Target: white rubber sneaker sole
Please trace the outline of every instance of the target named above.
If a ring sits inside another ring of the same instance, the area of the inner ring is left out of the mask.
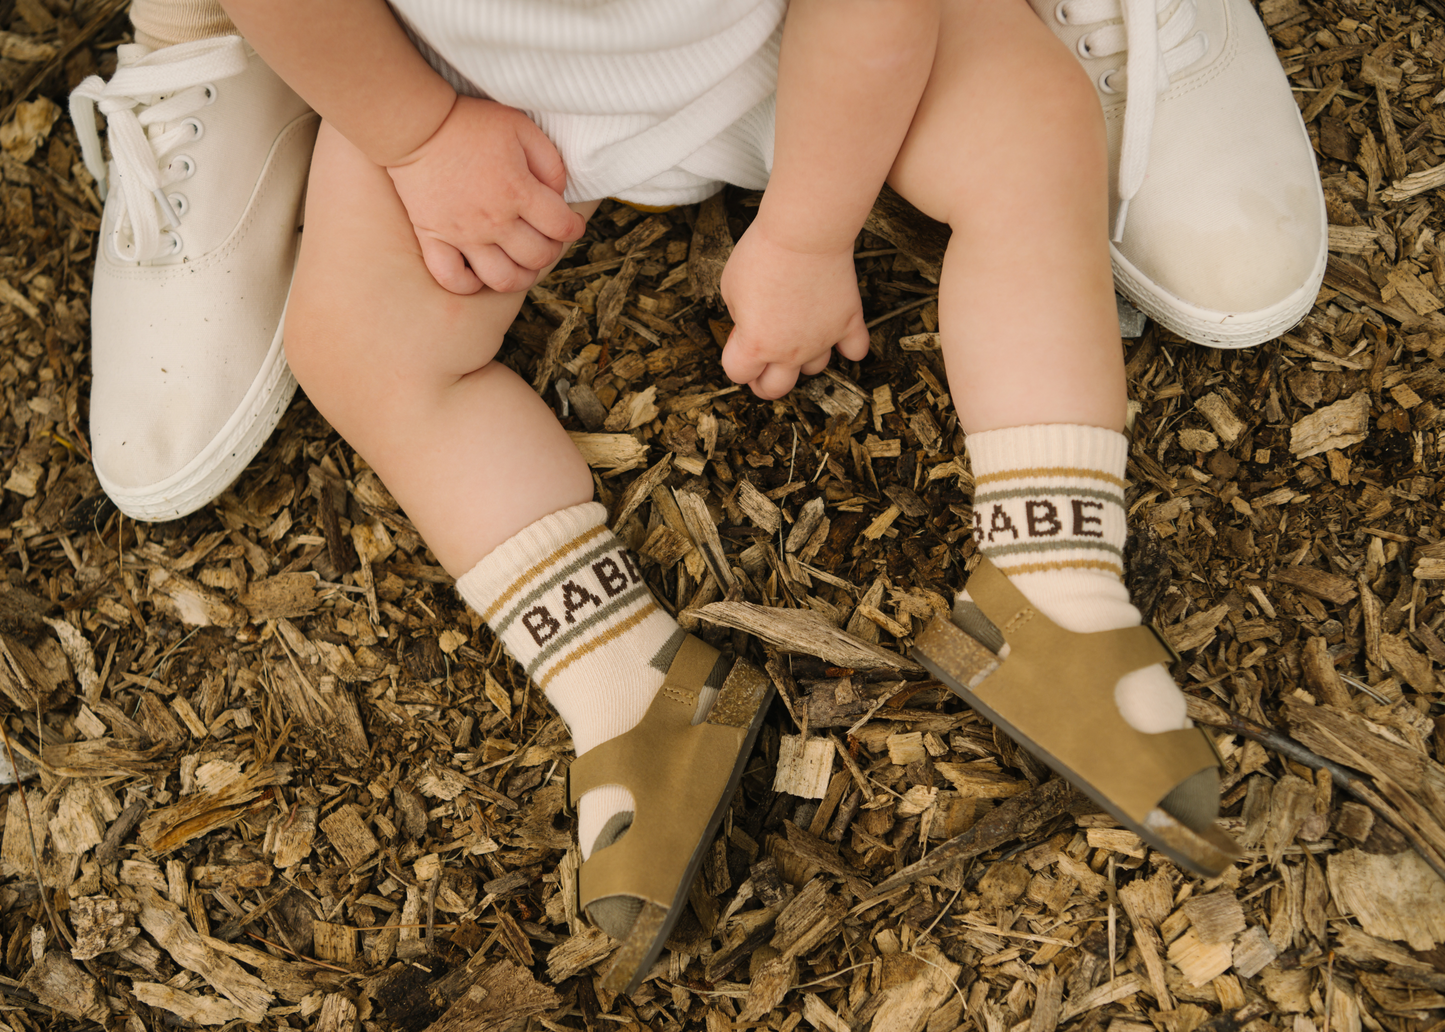
[[[1327,226],[1321,226],[1321,246],[1309,279],[1297,290],[1269,308],[1241,313],[1222,312],[1193,305],[1174,295],[1140,273],[1111,242],[1110,253],[1115,286],[1131,303],[1155,322],[1191,342],[1220,349],[1235,349],[1249,347],[1277,338],[1299,323],[1312,309],[1322,284],[1328,259]]]
[[[96,469],[100,486],[123,514],[140,521],[157,522],[176,519],[208,505],[234,482],[256,456],[284,414],[298,386],[284,355],[283,337],[285,310],[258,376],[234,413],[209,445],[173,476],[142,489],[127,489],[111,483]]]

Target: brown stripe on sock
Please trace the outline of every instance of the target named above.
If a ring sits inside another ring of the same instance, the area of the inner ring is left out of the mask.
[[[1071,467],[1029,467],[1002,471],[975,477],[975,486],[1001,481],[1020,479],[1036,479],[1046,477],[1067,477],[1098,480],[1117,486],[1122,490],[1125,486],[1125,480],[1104,472],[1085,468]]]
[[[649,601],[643,608],[620,622],[614,627],[592,639],[561,659],[546,675],[537,681],[537,687],[545,692],[547,684],[565,668],[592,651],[614,640],[635,626],[648,616],[660,609],[654,601]]]
[[[504,591],[482,615],[483,620],[489,624],[496,614],[516,593],[520,591],[542,571],[557,562],[567,554],[579,548],[601,533],[606,532],[608,528],[604,525],[600,525],[569,542],[560,549],[526,571]]]
[[[1072,569],[1089,569],[1110,572],[1122,577],[1123,571],[1122,565],[1099,560],[1077,559],[1014,565],[996,564],[1001,571],[1009,575],[1048,572]]]

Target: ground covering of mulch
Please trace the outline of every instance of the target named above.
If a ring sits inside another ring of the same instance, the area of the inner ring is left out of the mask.
[[[1445,640],[1445,525],[1439,476],[1445,349],[1445,4],[1267,0],[1260,5],[1317,145],[1332,225],[1329,276],[1311,315],[1281,340],[1239,353],[1191,347],[1152,326],[1126,342],[1132,418],[1130,574],[1138,601],[1181,654],[1176,671],[1225,758],[1224,823],[1246,846],[1245,858],[1212,882],[1183,875],[1009,743],[906,658],[912,640],[948,603],[972,560],[969,471],[938,354],[936,284],[944,232],[885,195],[857,246],[874,354],[809,380],[780,402],[757,401],[720,374],[717,275],[758,200],[743,191],[663,215],[605,206],[563,266],[531,294],[506,356],[559,410],[595,469],[597,490],[660,600],[690,628],[763,664],[779,692],[728,818],[654,977],[628,999],[601,987],[614,943],[577,916],[571,826],[562,809],[568,733],[457,595],[383,484],[301,397],[241,480],[210,508],[173,524],[136,525],[105,504],[87,460],[88,289],[99,207],[61,108],[80,77],[110,71],[127,27],[120,0],[0,0],[0,562],[0,714],[24,790],[0,788],[0,1029],[185,1026],[474,1030],[583,1028],[1086,1032],[1436,1032],[1445,1027]]]

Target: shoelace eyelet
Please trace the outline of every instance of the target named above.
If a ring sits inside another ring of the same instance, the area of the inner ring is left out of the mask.
[[[189,209],[189,202],[185,195],[180,193],[167,194],[167,199],[177,218],[183,218],[187,213]]]
[[[162,239],[169,243],[169,248],[157,257],[169,257],[181,253],[184,246],[182,239],[179,234],[174,231],[168,230],[162,233]]]
[[[1108,70],[1100,74],[1097,81],[1099,91],[1106,94],[1116,94],[1121,91],[1111,85],[1109,81],[1112,75],[1119,70],[1116,69],[1112,70]]]
[[[1060,0],[1056,5],[1054,14],[1057,22],[1066,25],[1071,24],[1068,19],[1065,8],[1068,0]]]
[[[214,103],[218,96],[218,89],[214,83],[206,83],[202,86],[205,93],[205,104],[209,105]]]
[[[1088,44],[1089,34],[1086,34],[1079,37],[1076,43],[1076,49],[1079,55],[1085,59],[1093,59],[1094,56]]]
[[[191,126],[193,134],[192,139],[197,140],[201,139],[204,134],[204,125],[197,119],[193,117],[183,120],[181,124]]]
[[[189,155],[179,154],[172,158],[167,167],[168,169],[172,169],[178,166],[183,170],[181,177],[183,179],[187,179],[195,175],[196,165],[194,161]]]

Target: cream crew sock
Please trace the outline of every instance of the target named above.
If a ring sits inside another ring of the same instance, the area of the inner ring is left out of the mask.
[[[133,0],[130,13],[135,32],[135,41],[153,49],[157,49],[173,45],[238,33],[236,27],[217,0]]]
[[[979,548],[1043,614],[1068,631],[1091,632],[1135,626],[1142,621],[1123,584],[1123,548],[1126,536],[1124,490],[1128,443],[1123,434],[1092,426],[1047,424],[969,433],[966,441],[975,481],[974,534]],[[1149,734],[1189,727],[1184,696],[1163,664],[1126,674],[1115,688],[1115,700],[1125,721]],[[958,597],[954,617],[967,627],[977,610],[964,590]]]
[[[643,580],[637,561],[606,525],[606,508],[592,501],[545,516],[496,548],[456,582],[459,593],[484,619],[567,723],[578,756],[607,740],[634,728],[647,710],[686,634],[657,603]],[[620,786],[603,786],[584,794],[578,805],[579,842],[585,860],[597,846],[600,835],[607,845],[631,823],[632,795]],[[699,713],[705,715],[716,696],[717,670],[699,701]]]

